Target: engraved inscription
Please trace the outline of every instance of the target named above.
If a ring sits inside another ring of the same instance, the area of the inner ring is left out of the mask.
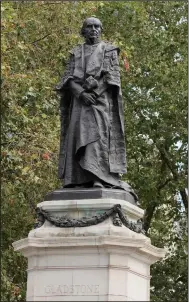
[[[45,293],[49,295],[86,295],[95,294],[99,294],[99,285],[49,285],[45,287]]]

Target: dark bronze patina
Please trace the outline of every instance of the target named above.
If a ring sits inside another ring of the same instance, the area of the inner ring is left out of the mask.
[[[60,145],[59,168],[59,178],[64,180],[64,188],[107,188],[122,189],[130,193],[137,202],[137,197],[133,190],[127,183],[120,180],[120,174],[126,173],[126,152],[124,134],[124,114],[120,81],[120,74],[118,58],[119,52],[119,48],[109,43],[100,40],[101,33],[103,28],[99,19],[90,17],[85,20],[81,29],[81,33],[86,42],[77,46],[70,51],[70,57],[63,76],[60,82],[56,87],[61,96],[61,103],[60,107],[61,115],[61,132]]]

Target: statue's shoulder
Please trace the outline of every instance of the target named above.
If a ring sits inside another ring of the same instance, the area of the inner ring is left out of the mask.
[[[80,53],[82,48],[82,44],[79,44],[77,45],[72,49],[68,52],[71,53],[69,54],[76,55]]]
[[[105,44],[105,52],[117,52],[119,55],[120,50],[118,46],[114,45],[111,43],[107,41],[103,41]]]

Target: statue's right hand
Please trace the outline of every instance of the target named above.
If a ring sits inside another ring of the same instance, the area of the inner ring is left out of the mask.
[[[95,105],[96,103],[96,99],[94,95],[90,93],[88,93],[84,91],[84,92],[81,93],[80,98],[81,101],[85,103],[84,104],[89,106],[90,105]]]

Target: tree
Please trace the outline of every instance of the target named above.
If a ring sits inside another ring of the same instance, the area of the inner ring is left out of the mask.
[[[16,301],[24,299],[26,279],[26,262],[23,257],[13,251],[12,242],[27,236],[35,221],[35,208],[37,203],[42,201],[46,193],[62,185],[57,179],[57,165],[60,127],[59,122],[58,99],[53,89],[63,72],[69,50],[76,44],[82,41],[78,31],[84,18],[93,15],[101,19],[104,27],[104,39],[111,41],[121,48],[120,60],[123,96],[125,101],[125,119],[128,173],[122,177],[129,182],[139,195],[142,207],[146,209],[145,228],[153,243],[160,247],[166,246],[168,251],[166,259],[152,266],[152,301],[168,301],[174,298],[181,302],[186,300],[186,232],[187,194],[186,190],[187,158],[187,133],[186,129],[187,117],[187,20],[187,3],[183,1],[173,2],[125,2],[119,1],[77,2],[47,1],[33,2],[5,2],[2,6],[2,90],[3,97],[2,108],[2,183],[2,214],[3,222],[2,241],[3,245],[2,276],[3,285],[2,292],[3,300]]]

